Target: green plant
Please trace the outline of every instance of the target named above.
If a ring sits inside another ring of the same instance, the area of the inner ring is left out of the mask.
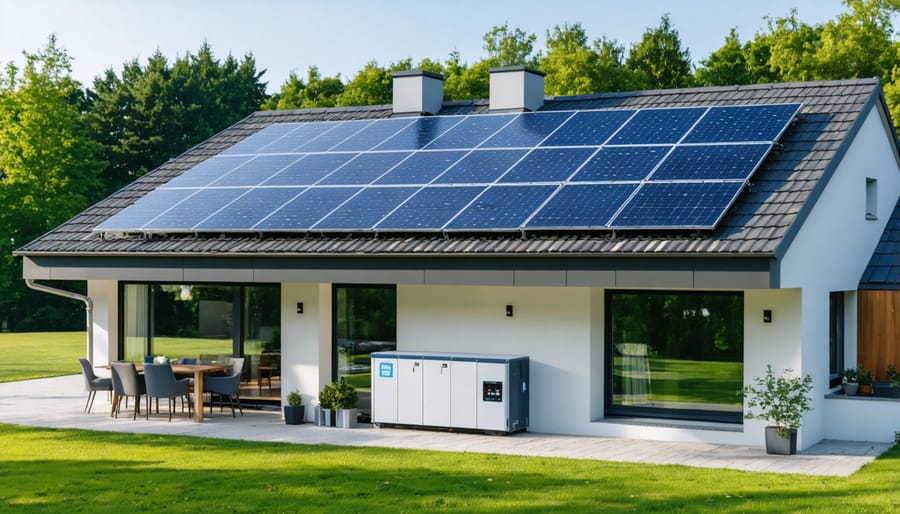
[[[777,427],[779,437],[788,438],[790,430],[800,428],[803,414],[811,410],[812,399],[809,395],[813,386],[812,376],[808,374],[802,377],[791,377],[792,369],[785,369],[780,377],[775,377],[771,365],[767,365],[767,370],[765,376],[754,379],[754,384],[745,386],[742,393],[747,400],[748,409],[744,416],[747,419],[758,419],[768,421]],[[760,409],[756,413],[752,409]]]
[[[843,371],[843,377],[842,381],[845,383],[854,383],[858,382],[858,373],[856,369],[852,368],[849,368]]]
[[[299,390],[295,390],[287,394],[287,401],[288,405],[293,406],[300,406],[301,404],[302,398]]]
[[[873,373],[862,366],[859,366],[857,373],[858,375],[858,382],[860,385],[871,386],[874,380]]]
[[[337,409],[337,394],[336,383],[332,383],[324,386],[318,395],[319,405],[322,409]]]
[[[355,387],[348,383],[342,378],[341,378],[340,382],[334,383],[336,394],[335,404],[337,409],[351,409],[356,408],[358,401],[358,394]]]
[[[891,386],[895,388],[900,388],[900,376],[897,371],[895,366],[892,364],[888,364],[886,374]]]

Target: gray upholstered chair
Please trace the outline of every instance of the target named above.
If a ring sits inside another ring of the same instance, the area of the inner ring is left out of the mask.
[[[79,362],[81,366],[85,383],[85,388],[88,393],[88,398],[85,407],[83,411],[87,413],[91,412],[93,401],[97,391],[101,391],[112,392],[112,378],[100,378],[94,373],[92,364],[86,358],[80,358]]]
[[[210,376],[204,379],[203,385],[204,393],[210,393],[210,414],[212,413],[213,403],[213,395],[220,395],[223,399],[227,398],[231,409],[233,417],[236,417],[235,410],[235,402],[243,417],[242,409],[240,405],[239,391],[244,363],[244,358],[229,358],[231,368],[230,375],[219,377]],[[224,405],[224,400],[220,400],[220,405]]]
[[[168,398],[169,421],[171,421],[174,408],[174,401],[177,396],[186,397],[188,402],[189,414],[192,413],[192,406],[190,400],[190,378],[185,378],[176,380],[170,364],[148,364],[144,366],[144,374],[146,385],[148,399],[148,403],[151,398]],[[149,407],[146,418],[149,419]]]
[[[140,397],[146,394],[146,389],[144,378],[137,373],[134,363],[125,361],[111,363],[113,390],[117,397],[114,414],[117,419],[122,399],[134,396],[135,402],[133,420],[136,416],[140,409]],[[148,401],[147,409],[149,410],[150,406]]]

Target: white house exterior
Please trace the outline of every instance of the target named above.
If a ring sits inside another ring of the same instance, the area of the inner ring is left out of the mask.
[[[518,354],[530,356],[530,427],[536,432],[752,445],[763,445],[763,422],[751,421],[726,422],[679,415],[609,414],[612,346],[608,300],[621,293],[726,294],[740,300],[743,327],[741,365],[744,385],[763,373],[767,364],[814,377],[813,410],[805,416],[798,447],[805,448],[825,438],[891,441],[900,425],[900,411],[894,401],[837,398],[829,350],[830,307],[837,292],[843,299],[842,363],[856,363],[856,289],[900,196],[900,154],[879,86],[875,79],[611,94],[545,99],[541,109],[575,109],[801,103],[800,113],[716,230],[693,233],[543,234],[509,237],[482,235],[317,236],[191,235],[137,237],[100,235],[91,229],[154,188],[272,123],[391,116],[391,106],[257,113],[163,166],[19,251],[26,280],[86,280],[93,305],[92,359],[97,366],[122,357],[127,312],[123,284],[269,284],[280,289],[281,395],[298,388],[309,405],[323,385],[335,379],[335,285],[391,286],[396,294],[396,350]],[[488,102],[445,103],[440,114],[486,113]],[[850,430],[845,419],[866,419]]]

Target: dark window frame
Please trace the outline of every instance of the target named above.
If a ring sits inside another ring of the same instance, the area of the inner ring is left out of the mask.
[[[835,387],[841,384],[843,372],[845,368],[845,359],[844,355],[845,349],[846,332],[845,315],[845,295],[844,291],[833,291],[829,293],[829,336],[828,340],[829,348],[829,383],[831,387]]]

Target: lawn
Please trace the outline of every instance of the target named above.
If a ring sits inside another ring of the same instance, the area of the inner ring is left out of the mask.
[[[568,512],[900,512],[900,451],[897,447],[849,478],[794,476],[666,465],[652,465],[463,453],[265,443],[185,437],[28,428],[0,424],[0,512],[235,512]]]
[[[84,356],[86,351],[86,332],[36,332],[34,333],[0,333],[0,382],[6,382],[46,377],[76,374],[81,372],[77,359]]]

